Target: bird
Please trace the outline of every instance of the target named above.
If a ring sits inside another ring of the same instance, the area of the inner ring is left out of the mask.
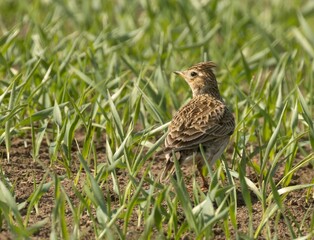
[[[176,159],[181,166],[191,167],[195,163],[202,179],[203,183],[202,189],[208,189],[209,185],[205,177],[202,172],[202,169],[205,164],[204,158],[201,153],[200,144],[204,151],[207,162],[212,165],[219,159],[226,147],[235,128],[235,122],[233,114],[228,108],[221,96],[213,69],[217,65],[211,61],[207,61],[196,64],[186,70],[173,72],[182,77],[188,84],[192,92],[192,99],[177,111],[169,125],[167,134],[165,140],[163,152],[166,159],[166,165],[161,175],[161,179],[165,180],[174,175],[175,170],[174,159]]]

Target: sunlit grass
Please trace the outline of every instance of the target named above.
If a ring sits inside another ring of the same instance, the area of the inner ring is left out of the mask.
[[[305,189],[308,200],[313,198],[314,179],[306,184],[291,185],[292,177],[300,168],[314,163],[314,125],[313,121],[314,85],[313,74],[314,40],[314,4],[307,0],[299,7],[298,1],[180,1],[114,1],[104,4],[100,1],[32,1],[28,3],[22,0],[0,2],[0,144],[6,148],[6,156],[0,158],[0,230],[5,226],[14,236],[29,237],[45,225],[48,219],[29,225],[29,218],[34,210],[38,215],[38,205],[42,196],[52,189],[54,202],[51,215],[51,238],[76,239],[81,238],[80,219],[84,214],[89,216],[95,237],[101,239],[128,239],[130,225],[142,226],[141,238],[180,239],[188,233],[194,239],[214,237],[214,229],[219,227],[227,238],[258,238],[272,239],[278,234],[271,231],[270,220],[275,227],[279,218],[283,218],[291,237],[303,239],[314,237],[313,206],[307,211],[312,220],[306,235],[302,235],[303,222],[297,224],[284,205],[289,192]],[[210,192],[202,193],[196,178],[192,177],[192,199],[180,170],[176,165],[177,180],[172,179],[168,186],[160,184],[154,175],[153,168],[160,160],[155,155],[162,147],[164,135],[173,112],[185,103],[191,96],[187,84],[171,75],[173,71],[183,69],[203,60],[213,60],[218,66],[216,72],[222,94],[235,115],[237,125],[228,153],[213,169],[207,169],[210,177]],[[10,182],[2,168],[1,162],[12,162],[10,154],[12,139],[28,135],[31,139],[33,161],[43,165],[40,150],[44,142],[49,146],[49,167],[41,182],[34,185],[33,195],[20,204],[14,199],[15,185]],[[244,233],[238,230],[237,222],[238,188],[248,211],[248,231]],[[261,205],[261,218],[257,228],[253,223],[253,195]],[[72,190],[79,203],[74,202],[63,185],[64,180],[73,181]],[[106,136],[102,150],[106,157],[100,159],[96,147],[102,136]],[[79,145],[75,136],[78,131],[84,131],[84,143]],[[52,168],[58,165],[65,169],[65,175],[58,175]],[[285,175],[277,177],[276,173],[279,167],[283,167]],[[67,207],[71,213],[71,224],[64,214]],[[248,167],[257,180],[247,178]],[[123,172],[127,181],[122,184],[118,177]],[[75,173],[71,170],[74,165],[80,165]],[[111,194],[116,194],[117,200],[111,200]]]

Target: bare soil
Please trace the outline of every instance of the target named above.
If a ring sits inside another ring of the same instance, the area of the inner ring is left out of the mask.
[[[39,161],[35,161],[31,155],[31,141],[29,137],[25,137],[13,140],[10,153],[10,163],[6,159],[6,150],[4,144],[0,145],[0,163],[2,167],[3,174],[8,178],[13,187],[13,193],[17,203],[29,203],[28,199],[35,189],[35,184],[38,184],[45,178],[44,182],[52,181],[52,175],[45,175],[48,169],[57,176],[73,176],[73,179],[66,177],[61,181],[62,186],[76,208],[80,201],[74,190],[81,190],[80,186],[86,179],[86,175],[83,170],[77,185],[74,185],[74,179],[79,168],[79,161],[76,152],[76,143],[72,147],[73,157],[71,166],[68,170],[57,160],[55,164],[51,168],[49,153],[49,144],[43,143],[40,150]],[[308,234],[314,213],[314,207],[313,190],[309,198],[307,196],[308,190],[303,190],[293,191],[287,195],[284,202],[283,215],[277,215],[269,220],[268,227],[274,236],[277,235],[277,239],[291,239],[290,231],[285,221],[290,221],[294,231],[300,236]],[[30,215],[29,224],[48,218],[48,223],[32,236],[31,239],[49,239],[51,231],[52,212],[54,207],[54,191],[52,186],[41,198],[38,204],[38,213],[34,209]],[[237,223],[238,230],[244,234],[248,232],[248,210],[241,197],[241,191],[238,192]],[[311,164],[298,170],[294,175],[290,185],[304,184],[311,183],[314,178],[314,171]],[[80,218],[80,229],[82,233],[82,239],[94,239],[94,231],[90,214],[86,213]],[[129,233],[128,239],[138,239],[144,228],[143,226],[138,226],[138,219],[133,215],[130,224],[128,225]],[[254,228],[255,230],[261,221],[262,211],[262,205],[252,193],[253,215]],[[99,141],[96,148],[98,160],[102,162],[106,162],[105,149],[104,141]],[[10,232],[4,222],[0,230],[0,239],[16,239]],[[129,179],[127,172],[120,171],[118,177],[122,190]],[[157,176],[163,167],[163,161],[156,161],[152,165],[152,174]],[[214,232],[214,239],[225,239],[225,235],[220,226],[216,226]],[[65,215],[68,221],[68,229],[71,229],[72,213],[68,205],[66,203]],[[119,204],[117,197],[111,189],[109,192],[113,207]],[[251,168],[247,167],[247,177],[256,182],[257,178]],[[284,167],[279,167],[276,174],[275,182],[283,176]],[[80,133],[76,138],[79,146],[83,145],[84,137],[84,133]],[[183,239],[193,239],[193,233],[188,233]],[[23,217],[27,216],[26,215],[27,204],[21,211]],[[231,236],[235,236],[235,231],[231,225],[230,228]],[[123,228],[123,219],[120,219],[116,222]],[[187,189],[192,190],[191,184],[187,182]],[[153,160],[149,160],[146,164],[150,165]],[[108,196],[108,192],[104,191],[104,195]],[[259,239],[264,239],[262,233]],[[109,188],[113,189],[112,182]],[[301,161],[297,157],[296,162]],[[276,221],[278,223],[275,230]]]

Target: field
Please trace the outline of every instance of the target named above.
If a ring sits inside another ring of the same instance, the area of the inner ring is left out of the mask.
[[[249,0],[131,1],[20,0],[2,0],[0,4],[0,239],[252,239],[314,239],[314,51],[314,1]],[[165,159],[161,151],[169,122],[176,110],[191,98],[191,92],[185,81],[173,75],[173,71],[182,70],[196,63],[213,60],[217,65],[215,71],[223,98],[234,114],[236,121],[236,129],[222,158],[212,167],[205,167],[210,187],[208,193],[201,190],[201,179],[195,171],[176,166],[176,178],[171,178],[167,184],[159,183],[158,178],[165,165]]]

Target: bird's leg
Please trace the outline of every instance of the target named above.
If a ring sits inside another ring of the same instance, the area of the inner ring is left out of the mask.
[[[206,179],[203,174],[202,168],[203,166],[202,164],[198,164],[197,167],[197,168],[199,172],[203,182],[203,186],[201,188],[202,191],[208,191],[209,187],[209,185]]]

